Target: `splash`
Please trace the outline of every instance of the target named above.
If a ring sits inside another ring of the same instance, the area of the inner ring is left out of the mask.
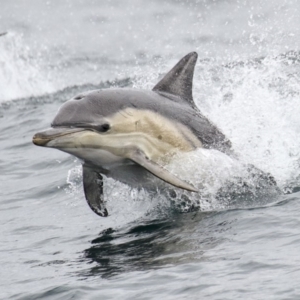
[[[119,224],[130,222],[143,217],[144,218],[148,216],[151,220],[151,216],[157,216],[158,214],[162,215],[166,213],[166,208],[170,208],[170,203],[168,199],[158,193],[150,193],[144,190],[139,190],[132,188],[127,185],[109,178],[104,177],[104,197],[106,200],[106,206],[108,210],[110,218],[106,221],[107,225],[112,226],[117,222]],[[82,169],[81,165],[77,165],[69,170],[66,181],[67,185],[65,192],[73,197],[69,205],[76,206],[80,201],[85,201],[85,197],[83,192],[82,175]]]
[[[0,37],[0,102],[7,101],[13,99],[24,97],[34,96],[43,94],[53,92],[54,88],[51,82],[50,74],[43,72],[41,65],[41,58],[39,54],[35,55],[36,51],[30,48],[24,41],[21,35],[11,32],[10,32]]]
[[[271,175],[260,170],[250,164],[245,164],[239,160],[216,150],[206,149],[199,149],[195,151],[178,155],[166,168],[172,173],[197,187],[198,193],[193,193],[178,189],[173,189],[169,196],[175,208],[180,211],[185,212],[196,210],[207,211],[211,211],[238,208],[245,208],[261,206],[275,201],[275,198],[282,193]]]
[[[195,86],[195,97],[199,109],[226,134],[232,142],[234,150],[242,162],[252,164],[266,172],[270,172],[275,178],[281,188],[300,184],[299,177],[300,155],[300,121],[299,117],[300,111],[299,101],[300,89],[300,67],[299,52],[291,52],[274,57],[265,57],[243,62],[236,62],[216,67],[212,61],[201,62],[196,73]]]
[[[68,171],[67,180],[66,178],[67,186],[65,189],[66,193],[71,194],[71,195],[76,197],[81,194],[82,188],[82,169],[81,165],[78,165]],[[76,159],[75,162],[77,161]]]
[[[167,216],[171,211],[182,212],[186,212],[199,210],[204,211],[212,211],[237,208],[245,208],[261,206],[270,203],[280,192],[272,176],[264,173],[251,165],[246,165],[235,159],[217,150],[199,149],[195,151],[183,154],[177,155],[169,165],[165,166],[171,173],[192,184],[198,189],[199,193],[192,193],[166,184],[165,189],[159,190],[149,191],[133,188],[109,178],[104,178],[104,196],[109,215],[125,223],[131,221],[141,218],[157,216]],[[83,200],[81,166],[76,166],[68,172],[66,192],[70,194],[79,201]]]

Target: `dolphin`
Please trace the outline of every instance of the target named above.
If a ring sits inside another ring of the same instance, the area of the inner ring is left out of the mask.
[[[197,192],[196,188],[170,172],[164,167],[170,162],[176,153],[193,151],[198,148],[217,149],[225,153],[231,153],[231,143],[222,132],[201,113],[193,101],[192,90],[194,70],[198,55],[195,51],[183,57],[154,87],[151,91],[128,88],[116,88],[88,91],[75,96],[61,106],[51,125],[52,128],[35,134],[33,138],[33,143],[39,146],[55,148],[75,156],[82,161],[83,183],[85,197],[91,209],[100,216],[108,216],[103,193],[103,175],[110,177],[136,188],[154,189],[174,186],[192,192]]]

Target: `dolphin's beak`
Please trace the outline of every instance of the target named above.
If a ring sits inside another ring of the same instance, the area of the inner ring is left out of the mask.
[[[47,146],[47,143],[51,141],[56,139],[56,138],[64,136],[83,131],[86,130],[83,128],[52,128],[41,132],[39,132],[34,135],[32,140],[33,144],[37,145],[38,146]]]

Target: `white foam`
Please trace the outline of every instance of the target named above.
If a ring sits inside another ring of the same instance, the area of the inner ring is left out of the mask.
[[[238,154],[241,161],[253,164],[264,171],[269,172],[274,176],[281,187],[295,181],[299,175],[300,155],[300,110],[299,99],[300,91],[299,64],[290,65],[293,61],[283,57],[282,59],[270,57],[249,65],[243,64],[230,68],[222,66],[203,65],[201,71],[196,72],[195,87],[195,98],[201,111],[221,129],[232,142],[234,151]]]
[[[22,36],[10,31],[8,34],[0,37],[0,102],[7,101],[13,99],[39,95],[55,91],[54,87],[53,87],[49,73],[43,71],[41,67],[41,59],[38,55],[35,50],[30,48],[23,40]]]

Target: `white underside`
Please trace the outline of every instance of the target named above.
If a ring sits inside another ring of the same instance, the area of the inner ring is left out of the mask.
[[[130,162],[122,157],[118,156],[115,155],[105,150],[100,149],[80,148],[64,148],[63,151],[73,155],[82,160],[86,162],[90,162],[91,163],[95,166],[103,168],[107,170],[109,170],[117,167],[122,165],[129,164]]]

